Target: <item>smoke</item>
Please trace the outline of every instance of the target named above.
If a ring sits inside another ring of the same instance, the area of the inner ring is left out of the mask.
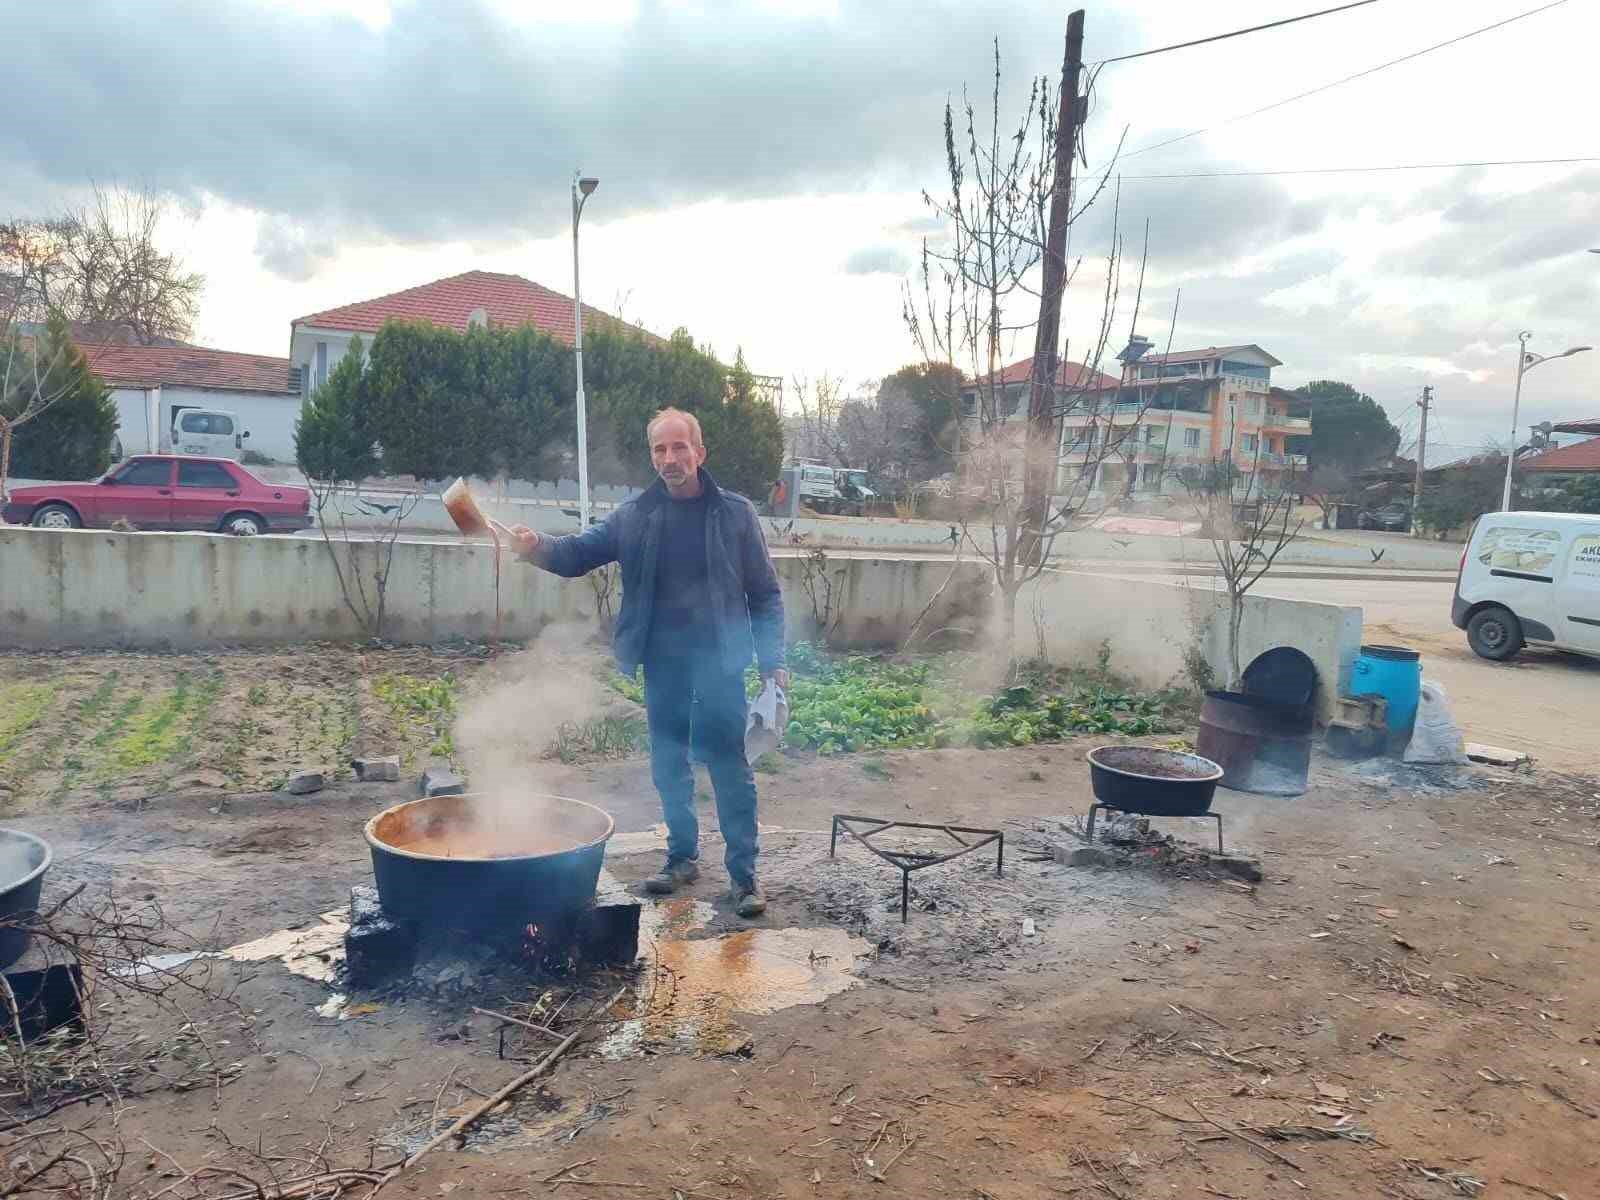
[[[568,809],[546,798],[558,789],[549,751],[564,723],[582,720],[607,706],[608,699],[623,702],[595,676],[593,652],[585,645],[593,630],[584,624],[562,624],[545,628],[534,646],[489,665],[479,677],[487,685],[464,704],[454,727],[455,754],[477,802],[474,807],[475,827],[517,846],[549,847],[553,837],[571,820]]]

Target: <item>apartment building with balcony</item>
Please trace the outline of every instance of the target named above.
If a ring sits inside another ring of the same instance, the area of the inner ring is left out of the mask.
[[[1114,394],[1068,414],[1062,423],[1059,462],[1062,492],[1083,489],[1085,475],[1092,473],[1089,492],[1103,496],[1135,496],[1182,492],[1182,472],[1230,457],[1241,471],[1257,473],[1260,489],[1274,493],[1307,468],[1306,443],[1311,426],[1308,400],[1271,384],[1271,370],[1282,362],[1254,343],[1156,354],[1149,340],[1136,335],[1118,356],[1123,374]]]
[[[960,397],[960,420],[963,443],[971,447],[982,437],[998,443],[1006,449],[1009,474],[1020,484],[1022,469],[1022,454],[1029,414],[1033,361],[1031,357],[1008,365],[999,371],[964,384]],[[1079,411],[1092,412],[1102,408],[1101,397],[1112,397],[1119,385],[1116,377],[1080,362],[1065,360],[1057,366],[1054,395],[1057,412],[1053,419],[1055,444],[1061,445],[1064,427]]]

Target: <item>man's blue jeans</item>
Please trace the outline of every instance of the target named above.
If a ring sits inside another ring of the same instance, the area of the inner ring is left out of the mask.
[[[753,886],[757,853],[757,800],[753,773],[744,752],[747,714],[743,675],[726,673],[713,652],[691,657],[655,656],[645,662],[645,686],[653,781],[660,795],[668,836],[669,860],[698,858],[698,828],[690,754],[691,745],[708,766],[715,794],[719,824],[725,843],[725,864],[734,885]]]

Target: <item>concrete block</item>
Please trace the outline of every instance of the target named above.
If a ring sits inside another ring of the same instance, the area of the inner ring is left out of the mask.
[[[464,778],[451,771],[448,767],[430,766],[422,774],[419,780],[419,794],[424,797],[452,795],[463,795],[466,791],[466,782]]]
[[[1468,742],[1465,746],[1465,752],[1469,760],[1494,766],[1515,769],[1531,762],[1531,757],[1524,752],[1484,744]]]
[[[394,782],[400,779],[401,760],[398,755],[359,758],[352,761],[352,766],[359,781],[366,782]]]
[[[345,938],[347,983],[354,988],[370,987],[411,969],[416,959],[420,933],[415,923],[393,919],[383,909],[374,888],[358,885],[351,892],[351,927]]]
[[[583,957],[592,965],[630,966],[637,959],[640,920],[642,905],[638,900],[625,897],[613,899],[599,899],[587,913],[579,933]]]
[[[291,775],[284,785],[284,789],[288,794],[301,795],[314,793],[323,789],[325,785],[325,775],[319,771],[301,771]]]
[[[1073,867],[1114,867],[1121,864],[1122,858],[1117,852],[1098,845],[1084,845],[1074,846],[1057,844],[1052,846],[1052,856],[1056,862]]]
[[[84,1027],[84,980],[80,964],[58,945],[36,939],[18,960],[5,970],[4,978],[17,1002],[17,1019],[24,1041],[31,1042],[61,1026]],[[16,1036],[9,1005],[0,997],[0,1042]]]

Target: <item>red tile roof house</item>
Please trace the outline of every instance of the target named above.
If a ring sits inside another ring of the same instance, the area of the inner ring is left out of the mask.
[[[1530,489],[1553,488],[1567,481],[1600,474],[1600,436],[1569,445],[1518,458],[1518,469]]]
[[[251,433],[245,446],[278,462],[294,462],[293,431],[301,406],[300,382],[287,359],[189,346],[151,346],[112,344],[87,344],[80,346],[92,370],[111,391],[119,416],[118,440],[125,455],[169,449],[160,436],[161,424],[169,422],[174,405],[224,410],[235,414],[240,433]]]
[[[463,333],[475,323],[503,329],[529,324],[570,345],[575,341],[573,299],[517,275],[474,270],[369,300],[349,304],[298,318],[291,323],[290,360],[308,381],[308,392],[323,382],[347,350],[353,336],[360,335],[367,347],[387,320],[422,320]],[[603,324],[618,325],[617,318],[584,304],[584,328],[586,332]]]
[[[1016,443],[1017,458],[1008,468],[1008,474],[1014,470],[1020,480],[1022,446],[1025,436],[1034,362],[1031,357],[1007,365],[994,375],[992,384],[988,375],[964,384],[961,394],[961,423],[964,437],[971,437],[980,427],[980,407],[993,402],[995,411],[989,423],[992,430],[998,429],[1000,435]],[[1058,365],[1056,375],[1057,401],[1059,405],[1082,405],[1086,402],[1068,395],[1091,390],[1113,391],[1119,386],[1116,378],[1075,361],[1063,360]],[[1066,417],[1056,418],[1058,452],[1061,445]]]

